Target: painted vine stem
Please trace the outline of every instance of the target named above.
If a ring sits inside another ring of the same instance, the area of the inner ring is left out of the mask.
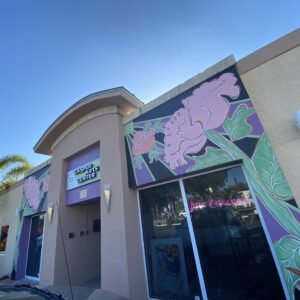
[[[264,186],[260,183],[260,179],[254,166],[252,162],[247,155],[234,144],[227,139],[219,133],[211,130],[204,132],[208,138],[215,144],[227,152],[235,160],[243,159],[243,164],[247,172],[247,175],[250,177],[253,188],[255,192],[266,208],[276,219],[286,231],[295,236],[299,238],[300,236],[300,227],[298,222],[291,210],[298,211],[295,207],[286,202],[275,200],[271,197]]]
[[[299,249],[300,239],[300,228],[299,223],[292,212],[292,211],[299,212],[295,207],[286,202],[273,199],[263,184],[260,183],[260,179],[252,160],[241,150],[234,144],[217,132],[209,130],[209,131],[204,132],[210,140],[222,149],[226,151],[234,160],[238,160],[242,159],[244,168],[246,169],[246,172],[251,181],[255,193],[259,198],[264,206],[290,235],[285,236],[273,244],[278,257],[280,266],[288,288],[289,294],[291,299],[295,300],[294,289],[296,288],[299,281],[299,274],[294,272],[299,270],[300,262]]]

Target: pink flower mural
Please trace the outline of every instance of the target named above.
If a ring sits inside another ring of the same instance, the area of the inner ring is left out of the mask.
[[[155,143],[155,129],[152,128],[148,130],[150,131],[145,132],[143,131],[138,131],[134,134],[133,139],[132,153],[135,155],[138,155],[147,153],[151,150]]]
[[[215,80],[203,83],[200,87],[194,90],[192,95],[182,100],[183,107],[176,111],[166,124],[164,131],[165,155],[164,159],[169,165],[171,169],[175,169],[187,163],[183,155],[196,153],[200,151],[208,140],[205,134],[205,130],[213,129],[218,127],[223,124],[228,112],[229,104],[224,95],[229,96],[234,99],[238,97],[240,92],[239,86],[235,85],[237,78],[231,73],[225,73]]]
[[[40,182],[32,176],[30,176],[25,180],[24,187],[25,198],[26,198],[30,207],[35,210],[37,209],[39,204],[40,198]]]

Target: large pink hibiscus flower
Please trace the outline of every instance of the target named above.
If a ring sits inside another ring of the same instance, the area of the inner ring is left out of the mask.
[[[231,73],[225,73],[217,79],[210,82],[203,83],[200,87],[194,90],[192,95],[181,101],[184,107],[176,111],[167,123],[164,130],[165,155],[164,159],[169,165],[172,170],[187,163],[183,155],[196,153],[200,151],[208,140],[205,134],[205,130],[213,129],[219,127],[224,121],[228,112],[229,104],[224,95],[229,96],[234,99],[238,97],[240,92],[239,86],[235,85],[237,78]]]
[[[24,190],[25,198],[26,198],[29,205],[32,209],[36,210],[38,207],[40,199],[40,182],[32,176],[29,176],[25,181],[24,186]]]

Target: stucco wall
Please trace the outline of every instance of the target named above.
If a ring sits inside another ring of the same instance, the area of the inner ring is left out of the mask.
[[[22,181],[13,186],[9,190],[5,191],[0,194],[0,227],[4,225],[9,225],[9,229],[6,248],[5,252],[0,253],[0,278],[4,275],[10,275],[12,270],[13,258],[15,244],[16,240],[16,236],[17,228],[19,220],[15,215],[16,211],[16,208],[20,206],[22,195],[23,186]]]
[[[241,75],[242,79],[271,142],[271,143],[283,169],[299,206],[300,206],[300,186],[299,182],[300,174],[300,132],[295,125],[294,112],[300,109],[300,46],[292,49]]]
[[[70,206],[62,206],[61,210],[63,231],[64,231],[66,251],[67,255],[70,273],[72,284],[80,284],[92,278],[100,276],[100,233],[92,232],[93,224],[93,219],[100,219],[100,213],[99,200],[97,201],[80,205]],[[69,233],[73,233],[74,237],[69,239],[68,235]],[[59,266],[62,270],[65,266],[65,265]]]
[[[66,159],[82,150],[96,143],[100,143],[101,159],[101,191],[103,191],[103,184],[112,184],[111,208],[107,211],[104,201],[101,201],[101,208],[99,212],[101,216],[101,288],[138,300],[146,298],[146,287],[143,264],[141,244],[138,222],[138,214],[136,192],[129,190],[128,185],[124,138],[122,124],[122,117],[117,113],[108,113],[87,121],[77,127],[61,140],[52,152],[51,173],[51,178],[49,186],[48,198],[53,201],[58,200],[60,209],[62,222],[70,223],[68,212],[71,208],[65,207],[65,189]],[[60,231],[58,225],[57,209],[55,208],[52,223],[46,221],[44,247],[49,250],[44,253],[42,260],[41,275],[41,285],[47,285],[55,283],[67,283],[66,268]],[[72,240],[67,237],[68,231],[64,230],[63,234],[69,256],[73,256]],[[75,269],[80,270],[80,264],[85,265],[84,256]]]

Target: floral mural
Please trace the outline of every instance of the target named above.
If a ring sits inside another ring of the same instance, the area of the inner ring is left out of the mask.
[[[291,299],[295,299],[295,291],[300,283],[300,212],[296,205],[290,188],[254,108],[245,88],[234,66],[223,72],[188,90],[148,112],[140,116],[124,126],[125,138],[128,158],[129,180],[131,187],[137,187],[152,184],[156,182],[169,180],[179,176],[227,165],[234,162],[241,162],[245,173],[251,184],[270,236],[277,259]]]
[[[40,184],[39,180],[35,179],[35,177],[31,176],[29,178],[25,179],[24,188],[24,194],[29,206],[33,209],[36,210],[40,201]]]
[[[23,194],[21,202],[21,206],[19,209],[19,222],[17,232],[16,242],[16,246],[14,252],[14,256],[12,272],[12,278],[19,279],[24,278],[25,274],[25,269],[27,256],[26,256],[28,244],[28,237],[30,225],[29,218],[25,218],[32,215],[44,212],[46,209],[48,189],[49,188],[50,170],[50,164],[35,173],[25,178],[23,188]]]
[[[172,170],[187,163],[184,155],[197,153],[203,148],[207,141],[205,130],[216,128],[223,124],[229,109],[229,104],[227,100],[223,95],[227,95],[234,99],[238,97],[239,93],[239,86],[235,85],[237,79],[230,73],[225,73],[217,79],[203,84],[198,88],[193,91],[192,95],[182,100],[183,108],[181,108],[174,113],[166,124],[164,130],[165,160],[169,165]]]
[[[42,173],[38,172],[26,178],[24,184],[23,191],[22,208],[24,211],[24,216],[31,214],[38,213],[45,210],[46,198],[48,190],[49,184],[49,176],[50,178],[49,168],[46,170],[42,169]]]
[[[132,152],[134,155],[138,155],[142,154],[147,153],[151,150],[154,145],[155,141],[155,129],[151,128],[148,132],[139,131],[134,134],[133,139],[133,143]]]

